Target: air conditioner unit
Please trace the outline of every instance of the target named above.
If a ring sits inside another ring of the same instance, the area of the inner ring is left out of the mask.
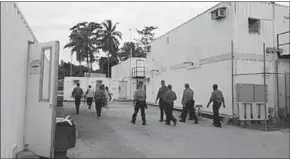
[[[216,17],[218,19],[225,18],[226,16],[226,8],[219,8],[218,10],[217,8]]]

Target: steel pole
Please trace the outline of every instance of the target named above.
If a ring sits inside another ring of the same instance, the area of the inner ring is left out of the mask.
[[[264,119],[265,125],[265,130],[266,132],[268,128],[267,121],[267,117],[268,119],[267,114],[267,95],[266,80],[266,47],[264,42],[263,45],[263,64],[264,70],[263,68],[264,78],[264,97],[265,111],[264,109],[265,117],[265,121]]]
[[[231,41],[231,65],[232,79],[232,84],[231,82],[232,86],[232,113],[233,117],[232,115],[233,121],[235,116],[234,111],[235,113],[234,109],[235,103],[234,99],[235,101],[234,92],[234,51],[233,46],[234,48],[233,44],[233,41]]]
[[[287,74],[285,71],[285,115],[287,118],[288,108],[288,93],[289,89],[287,92]],[[290,83],[289,84],[290,86]]]

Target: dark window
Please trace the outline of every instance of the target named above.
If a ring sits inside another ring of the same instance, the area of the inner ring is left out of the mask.
[[[260,20],[258,19],[248,18],[248,21],[249,33],[258,33],[259,35],[260,31]]]
[[[79,84],[79,80],[73,80],[73,84],[76,85],[78,82]]]

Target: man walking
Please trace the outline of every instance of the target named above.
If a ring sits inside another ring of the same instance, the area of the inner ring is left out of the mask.
[[[81,102],[82,94],[83,96],[83,91],[80,87],[80,85],[81,84],[77,83],[77,87],[74,88],[72,94],[72,95],[75,99],[76,114],[78,115],[79,113],[79,107]]]
[[[166,113],[166,124],[169,125],[170,125],[170,122],[173,121],[175,127],[177,121],[173,115],[174,100],[178,99],[177,98],[176,94],[173,90],[172,92],[172,85],[168,85],[168,90],[165,94],[164,97],[164,101],[166,105],[165,109]]]
[[[134,124],[135,124],[137,114],[138,114],[139,109],[141,109],[142,125],[146,125],[145,108],[147,109],[146,98],[146,91],[142,89],[142,85],[138,85],[138,89],[135,91],[134,96],[134,114],[133,112],[131,123]]]
[[[164,95],[167,91],[169,89],[165,86],[165,82],[163,79],[161,82],[161,87],[160,87],[157,95],[156,102],[156,104],[159,98],[160,117],[160,120],[158,121],[163,122],[163,118],[165,110],[165,106],[164,102],[163,98],[164,100]]]
[[[93,100],[94,95],[94,91],[91,87],[91,86],[90,84],[86,92],[86,96],[88,107],[88,109],[91,109],[91,107]]]
[[[188,87],[190,87],[189,84],[186,83],[185,85],[185,89],[183,93],[182,102],[183,106],[184,104],[185,106],[182,113],[180,122],[185,122],[186,120],[187,115],[190,108],[192,110],[193,118],[196,121],[193,123],[197,124],[198,122],[198,121],[197,117],[195,113],[195,109],[194,106],[195,102],[193,98],[193,94],[194,94],[193,90]]]
[[[95,92],[95,97],[94,95],[95,99],[95,106],[98,119],[102,118],[101,117],[101,112],[105,98],[105,96],[104,92],[102,88],[104,87],[100,86],[99,89],[98,88]]]
[[[222,93],[219,89],[218,91],[218,86],[219,85],[215,84],[213,86],[213,91],[212,93],[208,104],[207,107],[207,109],[212,101],[213,103],[213,125],[216,127],[221,127],[220,119],[219,114],[219,109],[221,106],[222,103],[224,108],[225,108],[224,98]]]

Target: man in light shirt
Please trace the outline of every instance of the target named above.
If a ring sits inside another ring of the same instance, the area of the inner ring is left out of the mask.
[[[146,125],[145,108],[147,108],[146,99],[146,91],[142,89],[142,85],[138,85],[138,89],[135,91],[134,96],[134,114],[133,112],[131,123],[134,124],[135,124],[137,114],[138,114],[139,109],[141,109],[142,125]]]
[[[94,91],[91,86],[90,84],[89,87],[87,90],[86,95],[88,107],[88,109],[91,109],[91,107],[93,100],[94,95]]]
[[[218,91],[218,86],[219,85],[215,84],[213,86],[213,91],[212,93],[209,101],[207,107],[207,109],[212,101],[213,103],[213,125],[216,127],[221,127],[220,119],[219,114],[219,110],[222,104],[223,104],[224,109],[225,108],[225,104],[223,95],[221,91],[219,89]]]
[[[184,104],[185,106],[182,113],[180,122],[185,122],[189,109],[192,111],[193,119],[196,121],[193,123],[197,124],[198,122],[198,121],[197,117],[195,113],[195,109],[194,106],[195,102],[193,98],[194,93],[192,89],[191,90],[189,84],[186,83],[185,85],[185,89],[183,93],[182,102],[183,106]]]

